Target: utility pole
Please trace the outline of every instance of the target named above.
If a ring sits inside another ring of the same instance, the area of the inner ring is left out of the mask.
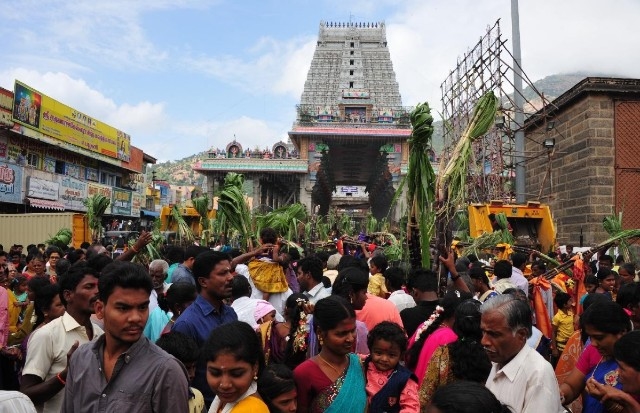
[[[524,123],[524,100],[522,88],[522,76],[521,55],[520,40],[519,19],[518,0],[511,0],[512,39],[513,45],[514,99],[514,123],[511,129],[514,131],[515,147],[515,190],[517,203],[523,203],[526,201],[525,196],[525,140],[523,127]]]

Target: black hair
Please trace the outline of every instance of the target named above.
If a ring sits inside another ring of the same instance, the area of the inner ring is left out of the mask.
[[[91,245],[90,243],[85,241],[86,242],[81,243],[80,248],[83,249],[88,249]]]
[[[81,249],[77,249],[72,251],[67,254],[67,258],[71,263],[72,265],[81,260],[81,259],[85,254],[85,252]]]
[[[105,305],[116,287],[120,287],[126,289],[144,289],[149,295],[153,288],[151,278],[143,266],[125,261],[115,261],[105,267],[101,273],[98,284],[99,294],[100,301],[101,300]]]
[[[408,344],[408,338],[403,328],[396,323],[389,321],[383,321],[378,324],[368,333],[367,340],[368,347],[371,351],[376,340],[380,340],[381,339],[397,345],[401,353],[406,352]]]
[[[623,269],[629,273],[633,276],[635,276],[635,270],[636,272],[635,264],[633,263],[623,263],[620,265],[620,269]]]
[[[471,264],[472,262],[472,264],[479,261],[478,257],[474,254],[470,254],[466,256]]]
[[[294,376],[292,370],[286,366],[281,364],[272,364],[267,366],[259,377],[257,383],[259,394],[269,409],[269,413],[281,413],[279,409],[274,406],[272,400],[283,394],[296,389],[296,384],[294,380]]]
[[[57,278],[58,277],[62,276],[67,273],[71,266],[71,265],[70,261],[65,258],[60,258],[56,264],[56,268],[55,269]]]
[[[242,275],[238,274],[234,276],[234,277],[231,283],[232,289],[231,298],[236,299],[244,296],[251,297],[251,287],[249,282],[247,278]]]
[[[277,241],[277,234],[274,228],[266,227],[261,230],[259,234],[260,239],[261,239],[263,244],[275,244]]]
[[[285,351],[285,358],[284,362],[289,368],[293,369],[306,360],[306,351],[294,351],[294,343],[296,335],[300,333],[298,329],[304,313],[303,304],[308,303],[308,299],[303,293],[292,293],[287,299],[285,303],[287,314],[291,324],[290,331],[288,335]]]
[[[555,296],[554,299],[554,303],[558,309],[562,308],[570,301],[571,297],[570,295],[564,292],[560,291],[558,291]]]
[[[103,254],[95,254],[89,258],[86,262],[87,265],[95,270],[97,273],[101,273],[106,266],[115,261],[111,258]]]
[[[422,268],[418,268],[410,272],[408,279],[408,287],[411,289],[416,289],[421,292],[438,292],[438,275],[434,271]]]
[[[190,258],[195,258],[199,255],[210,250],[204,247],[203,247],[196,245],[190,245],[185,249],[184,258],[186,260]]]
[[[617,264],[621,264],[625,262],[624,256],[622,255],[618,255],[615,260],[616,265]]]
[[[206,362],[213,361],[221,354],[232,354],[237,360],[246,362],[252,365],[258,364],[258,376],[260,376],[265,366],[264,355],[260,339],[256,333],[250,325],[241,321],[234,321],[222,325],[214,329],[209,336],[202,348],[201,359]]]
[[[614,262],[614,258],[610,255],[606,254],[604,254],[598,257],[598,261],[605,261],[609,262],[613,267]]]
[[[485,350],[481,343],[482,335],[482,331],[480,327],[481,316],[480,309],[480,303],[472,299],[464,301],[457,306],[455,313],[455,320],[453,328],[458,338],[455,342],[449,344],[449,351],[452,368],[452,372],[455,378],[459,380],[470,380],[475,382],[484,383],[489,375],[492,366]]]
[[[512,264],[513,262],[513,267],[519,268],[524,264],[527,262],[527,255],[523,253],[518,252],[511,254]]]
[[[52,253],[58,253],[60,256],[61,259],[62,255],[62,251],[56,246],[52,246],[54,245],[50,246],[45,250],[44,256],[48,258]]]
[[[183,248],[178,246],[169,246],[165,251],[164,257],[170,264],[176,263],[180,263],[184,262],[184,256],[185,252]]]
[[[98,278],[99,276],[97,272],[92,268],[88,266],[83,262],[79,262],[78,264],[72,265],[65,275],[58,277],[58,283],[60,287],[60,299],[66,308],[67,303],[64,297],[64,291],[74,291],[84,278],[89,275]]]
[[[599,284],[598,282],[598,278],[594,275],[590,275],[586,277],[585,278],[584,285],[589,284],[597,286]]]
[[[503,279],[511,277],[513,265],[509,261],[505,260],[500,260],[495,263],[494,268],[494,275],[499,279]]]
[[[319,251],[315,253],[315,256],[321,260],[323,262],[327,262],[328,259],[330,255],[328,252],[324,251]]]
[[[40,289],[48,285],[52,285],[47,277],[43,277],[39,276],[41,277],[32,277],[28,282],[28,288],[35,294],[37,294]]]
[[[639,284],[635,283],[630,283],[621,285],[616,296],[616,303],[623,308],[630,309],[638,305],[639,299],[637,292]]]
[[[616,342],[613,349],[614,357],[617,361],[621,361],[627,364],[635,370],[640,372],[640,330],[632,331],[624,335],[619,339]]]
[[[615,275],[610,269],[606,268],[599,268],[595,275],[597,279],[599,284],[607,278],[611,276],[615,276]]]
[[[388,262],[387,258],[383,255],[382,254],[378,254],[371,257],[369,262],[377,267],[380,271],[382,274],[386,270],[388,266]]]
[[[331,280],[329,277],[323,275],[321,279],[321,282],[324,288],[328,288],[327,289],[332,287]]]
[[[462,301],[472,298],[471,294],[467,292],[448,291],[440,301],[439,306],[443,308],[442,312],[439,315],[431,324],[416,340],[406,354],[406,364],[409,369],[414,370],[425,342],[429,335],[441,326],[444,321],[453,317],[457,307]],[[435,315],[439,310],[434,310]]]
[[[314,281],[318,282],[322,282],[323,270],[323,266],[322,261],[318,258],[314,256],[311,256],[301,259],[298,263],[297,269],[298,268],[304,273],[309,272]]]
[[[393,267],[389,267],[385,270],[383,274],[389,285],[393,290],[400,290],[406,283],[406,276],[404,270],[399,267],[395,266]]]
[[[200,292],[201,288],[198,278],[203,278],[208,279],[212,270],[214,269],[216,265],[222,261],[226,260],[230,261],[230,258],[228,254],[216,251],[207,250],[197,255],[193,265],[192,272],[193,278],[194,276],[197,291]],[[188,257],[187,253],[184,257]]]
[[[475,382],[460,380],[438,388],[433,395],[431,401],[431,405],[435,407],[442,413],[511,413],[509,407],[501,403],[491,391],[483,384]]]
[[[192,337],[176,331],[171,331],[163,335],[162,334],[155,344],[184,364],[192,363],[197,361],[199,357],[200,351],[195,341]]]
[[[349,301],[351,293],[356,293],[362,290],[366,290],[368,286],[368,275],[362,271],[359,267],[347,267],[346,269],[340,270],[334,281],[332,289],[332,294],[342,297]]]
[[[48,284],[40,287],[36,290],[34,290],[35,294],[34,309],[36,316],[36,320],[33,326],[33,329],[37,328],[44,320],[44,312],[48,310],[51,306],[53,302],[54,298],[60,294],[60,288],[58,284],[52,284]],[[43,277],[33,277],[36,278],[45,278]]]
[[[176,306],[190,301],[194,301],[197,297],[196,287],[190,283],[186,282],[180,282],[176,283],[172,283],[165,294],[158,294],[158,305],[163,311],[175,313]]]
[[[367,263],[363,260],[362,260],[350,255],[343,255],[340,259],[336,268],[336,270],[340,271],[348,267],[355,267],[359,268],[368,273],[369,269]]]
[[[316,327],[321,329],[326,332],[337,327],[340,322],[349,318],[355,319],[356,316],[353,308],[349,301],[342,297],[334,295],[332,295],[318,301],[315,306],[313,319]]]
[[[489,287],[490,283],[488,277],[484,268],[476,266],[473,266],[469,271],[469,277],[472,279],[476,279],[481,281]]]
[[[580,319],[581,328],[585,330],[587,325],[599,331],[611,334],[617,334],[626,332],[630,330],[630,320],[624,309],[613,301],[591,304],[584,312]]]
[[[296,261],[300,259],[300,257],[301,259],[300,252],[297,248],[290,245],[285,245],[280,250],[280,252],[287,254],[289,257],[290,261]]]
[[[531,268],[536,267],[543,273],[547,272],[547,267],[544,262],[545,261],[539,260],[535,260],[535,261],[531,263]]]

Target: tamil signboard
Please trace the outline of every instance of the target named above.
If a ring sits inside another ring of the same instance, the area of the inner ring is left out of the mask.
[[[87,197],[87,188],[88,184],[86,182],[67,176],[62,176],[58,175],[59,185],[59,201],[64,205],[66,210],[82,211],[86,211],[87,209],[83,202]]]
[[[33,177],[29,176],[27,179],[27,192],[26,196],[31,198],[35,198],[51,200],[57,201],[59,197],[59,183],[57,182],[47,180]]]
[[[88,183],[87,188],[87,196],[90,197],[94,195],[99,194],[110,200],[109,205],[105,211],[105,215],[110,215],[113,203],[113,187],[99,184],[95,183]]]
[[[130,191],[117,188],[113,187],[112,212],[113,215],[119,215],[130,216],[132,209],[132,192]]]
[[[130,160],[130,136],[125,133],[91,117],[75,109],[65,105],[16,80],[14,88],[14,95],[12,117],[14,121],[28,128],[35,130],[64,142],[98,153],[127,162]]]
[[[12,164],[0,163],[0,202],[14,203],[19,204],[23,204],[22,193],[22,167]]]

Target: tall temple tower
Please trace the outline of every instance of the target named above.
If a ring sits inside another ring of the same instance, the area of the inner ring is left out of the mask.
[[[300,158],[308,161],[309,173],[301,182],[300,200],[313,211],[324,215],[331,208],[358,218],[364,216],[370,211],[379,219],[388,216],[390,204],[402,174],[406,173],[408,147],[407,140],[411,132],[409,120],[410,108],[403,107],[386,39],[386,28],[384,22],[370,23],[348,23],[321,22],[317,44],[304,87],[295,122],[289,136],[299,150]]]

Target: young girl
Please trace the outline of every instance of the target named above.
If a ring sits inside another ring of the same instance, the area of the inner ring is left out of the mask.
[[[208,413],[268,413],[269,411],[257,392],[257,378],[261,373],[264,367],[264,360],[259,339],[254,330],[247,323],[236,321],[218,327],[210,336],[202,349],[202,357],[206,361],[207,381],[209,386],[216,394]]]
[[[365,412],[367,400],[365,389],[365,380],[361,364],[357,355],[351,353],[355,339],[355,312],[350,304],[346,299],[336,296],[330,296],[318,301],[315,306],[313,320],[316,335],[321,348],[320,353],[314,357],[305,361],[294,370],[294,376],[298,392],[297,397],[298,413],[317,412]]]
[[[289,368],[281,364],[271,364],[265,368],[258,380],[258,391],[264,402],[268,405],[270,413],[295,413],[297,410],[297,392],[295,383],[293,373]]]
[[[232,271],[236,265],[250,260],[247,264],[250,275],[254,283],[255,287],[263,293],[263,299],[268,302],[271,293],[282,293],[288,291],[288,286],[284,271],[282,264],[287,264],[287,257],[280,253],[280,248],[275,230],[271,228],[263,228],[260,232],[260,241],[261,247],[255,250],[236,257],[232,262]]]
[[[370,355],[364,359],[364,367],[366,374],[366,388],[368,404],[368,412],[372,413],[393,412],[407,413],[412,412],[419,412],[420,408],[417,395],[418,388],[417,379],[410,370],[399,364],[407,348],[408,339],[403,329],[396,323],[385,321],[375,326],[368,336],[368,345],[371,351]]]

